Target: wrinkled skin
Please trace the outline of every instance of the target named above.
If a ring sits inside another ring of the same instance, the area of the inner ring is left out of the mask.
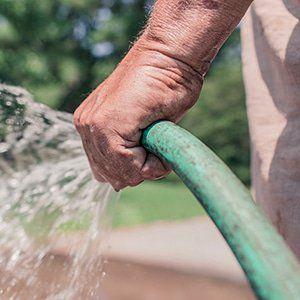
[[[127,186],[134,186],[146,179],[155,179],[165,176],[170,170],[168,165],[146,151],[140,144],[141,131],[155,121],[163,119],[178,122],[183,115],[197,101],[203,82],[203,77],[221,46],[240,21],[252,1],[251,0],[156,0],[146,28],[138,40],[110,77],[106,80],[84,101],[75,113],[74,122],[80,134],[94,174],[99,181],[108,181],[117,191]]]
[[[74,123],[81,136],[85,150],[87,154],[91,168],[96,179],[102,182],[109,182],[117,191],[127,186],[135,186],[147,179],[154,180],[166,176],[170,171],[169,165],[146,151],[140,144],[142,130],[155,121],[160,120],[169,120],[177,123],[184,114],[198,99],[203,80],[202,76],[187,64],[145,46],[137,42],[111,75],[101,84],[97,87],[79,107],[74,114]]]

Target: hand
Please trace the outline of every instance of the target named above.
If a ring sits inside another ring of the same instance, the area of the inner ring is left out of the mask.
[[[74,123],[81,136],[83,143],[91,168],[96,179],[102,182],[109,182],[117,191],[127,186],[134,186],[146,179],[154,180],[166,176],[170,171],[168,164],[157,157],[148,153],[140,144],[142,130],[155,121],[163,119],[178,122],[184,114],[198,99],[203,80],[199,73],[183,62],[141,45],[137,42],[112,74],[79,106],[74,115]]]

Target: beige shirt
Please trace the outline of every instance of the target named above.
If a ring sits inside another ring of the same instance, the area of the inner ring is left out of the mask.
[[[245,18],[242,28],[243,56],[244,74],[247,97],[247,105],[252,148],[252,182],[255,199],[263,208],[296,254],[300,259],[300,22],[300,0],[256,0],[253,4]]]

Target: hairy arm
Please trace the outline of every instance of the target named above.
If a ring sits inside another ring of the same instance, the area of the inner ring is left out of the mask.
[[[147,26],[141,39],[149,48],[184,62],[196,70],[201,74],[205,74],[214,58],[222,45],[236,27],[247,10],[253,0],[157,0]]]
[[[252,1],[248,0],[157,0],[147,26],[144,31],[125,57],[111,75],[93,91],[89,97],[79,106],[74,115],[74,122],[81,137],[94,175],[97,180],[111,183],[116,190],[129,186],[134,186],[146,179],[153,180],[164,176],[169,173],[170,169],[168,165],[153,155],[146,152],[139,142],[143,129],[156,120],[165,119],[177,122],[181,119],[187,110],[194,105],[198,98],[202,87],[203,78],[218,50],[240,21]]]

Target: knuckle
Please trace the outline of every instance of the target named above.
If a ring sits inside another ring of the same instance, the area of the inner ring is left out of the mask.
[[[98,124],[96,125],[100,128],[106,127],[109,123],[110,120],[111,122],[111,116],[107,116],[104,112],[105,111],[97,111],[93,116],[93,120],[94,124]]]
[[[126,166],[126,169],[130,168],[130,169],[134,168],[134,165],[131,163],[133,163],[135,158],[136,158],[136,154],[133,152],[127,149],[122,146],[118,142],[111,139],[111,148],[117,156],[119,160],[123,162]]]
[[[119,155],[121,159],[125,159],[126,161],[131,162],[134,158],[134,154],[129,151],[125,151],[120,147],[115,146],[115,152]]]
[[[91,133],[102,136],[106,136],[107,134],[107,130],[109,125],[107,120],[106,117],[101,114],[97,114],[96,116],[95,114],[86,120],[85,125],[90,131]]]

